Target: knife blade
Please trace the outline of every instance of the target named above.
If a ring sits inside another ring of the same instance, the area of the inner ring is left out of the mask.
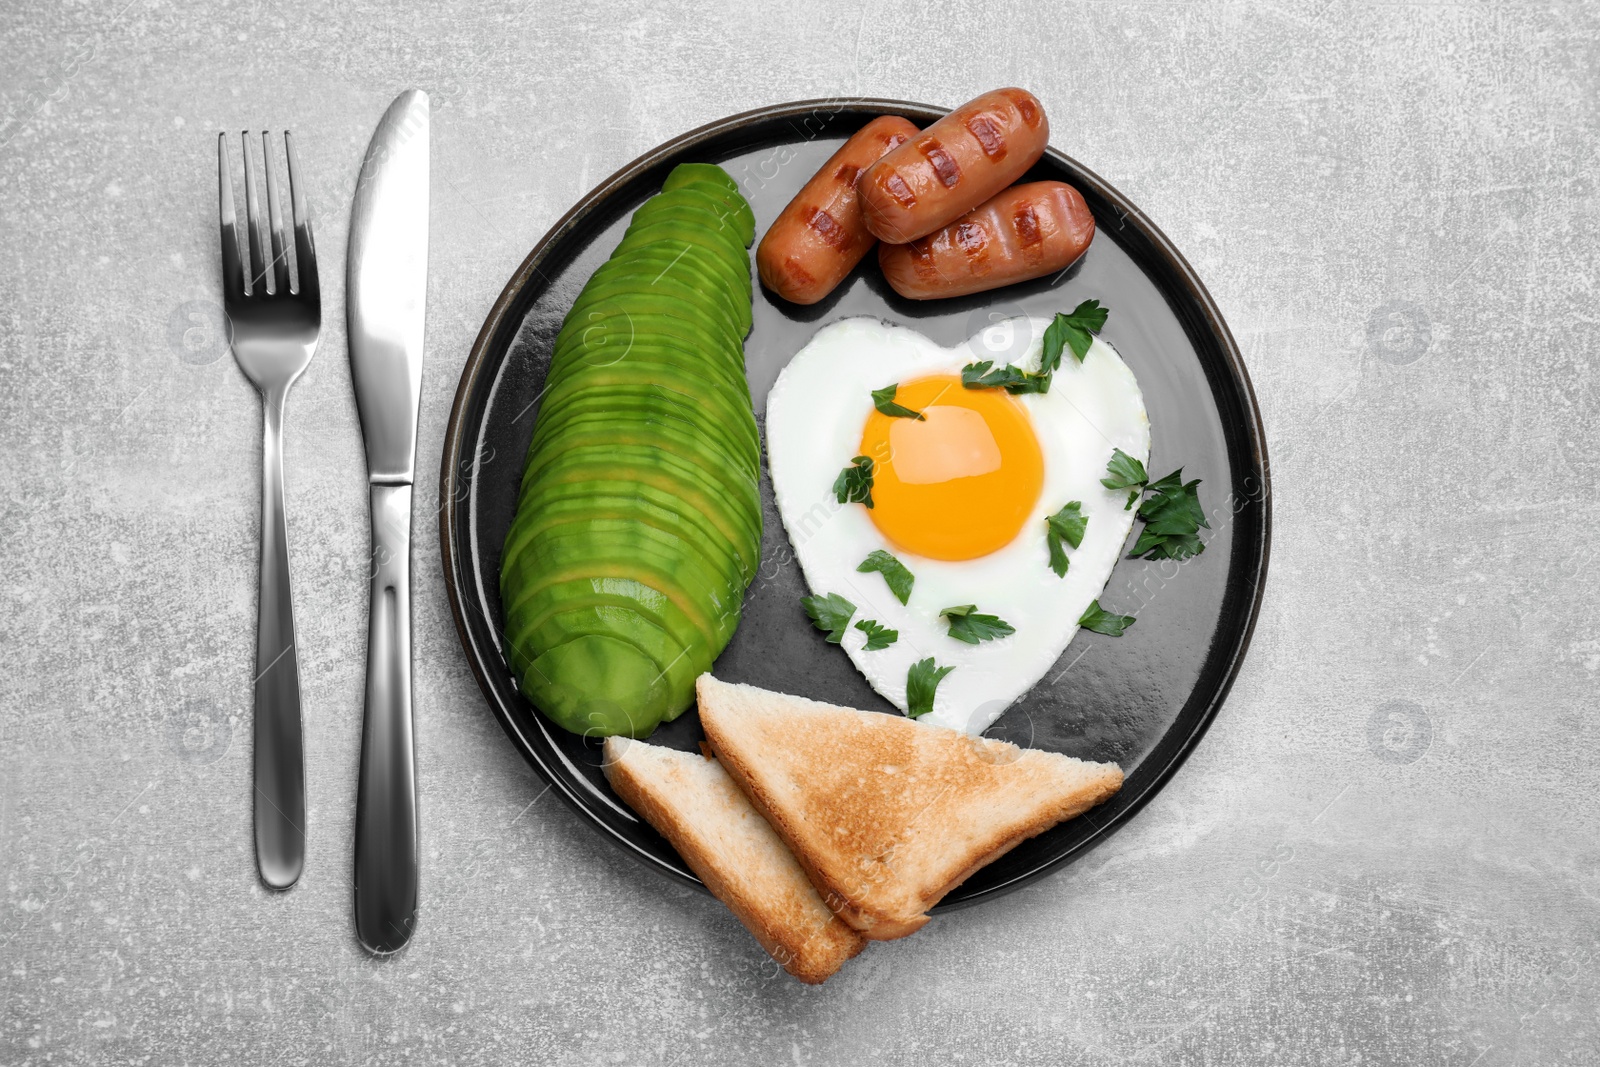
[[[353,202],[347,261],[347,326],[352,378],[367,456],[372,522],[372,555],[367,674],[355,836],[354,910],[358,939],[372,953],[390,953],[404,946],[414,930],[418,904],[418,833],[411,680],[410,519],[423,351],[428,243],[429,169],[429,102],[426,93],[413,89],[401,94],[388,108],[368,146]]]

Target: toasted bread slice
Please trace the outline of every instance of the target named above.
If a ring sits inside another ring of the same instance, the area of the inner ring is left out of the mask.
[[[700,719],[712,748],[730,775],[789,846],[833,911],[871,940],[902,938],[925,924],[928,909],[977,870],[1025,840],[1106,800],[1120,788],[1123,776],[1116,764],[1095,763],[982,738],[896,716],[855,710],[717,680],[706,673],[697,682]]]
[[[603,770],[608,781],[630,806],[672,843],[683,859],[785,970],[805,983],[820,984],[863,948],[863,937],[831,913],[789,850],[714,759],[612,736],[606,740]]]

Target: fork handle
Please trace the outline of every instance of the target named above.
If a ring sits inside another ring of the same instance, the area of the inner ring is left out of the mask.
[[[357,934],[364,947],[375,953],[395,952],[409,940],[415,924],[418,902],[418,835],[412,708],[410,575],[409,563],[412,486],[408,484],[371,485],[373,563],[364,722],[356,816],[354,895]]]
[[[298,880],[304,865],[306,812],[300,683],[292,600],[284,499],[282,435],[286,390],[263,394],[264,450],[256,670],[254,686],[254,826],[258,868],[263,882],[272,889],[285,890]]]

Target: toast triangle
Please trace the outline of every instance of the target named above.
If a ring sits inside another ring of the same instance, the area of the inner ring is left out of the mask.
[[[808,984],[822,983],[864,947],[863,937],[829,910],[789,850],[714,759],[619,737],[610,737],[605,742],[603,771],[610,784],[635,811],[667,838],[692,870],[790,974]]]
[[[860,711],[717,680],[707,673],[696,682],[700,720],[717,759],[788,846],[833,911],[870,940],[904,937],[927,922],[927,910],[974,872],[1023,841],[1106,800],[1120,788],[1123,776],[1119,767],[1016,746],[888,714]]]

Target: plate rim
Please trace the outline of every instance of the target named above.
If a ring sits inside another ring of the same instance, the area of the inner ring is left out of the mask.
[[[723,134],[760,122],[859,111],[905,116],[925,125],[948,113],[948,108],[890,98],[838,96],[767,105],[720,118],[666,140],[631,160],[583,196],[548,229],[513,273],[492,306],[469,351],[451,407],[442,450],[438,506],[441,567],[457,635],[478,686],[497,721],[522,756],[560,797],[593,827],[651,869],[706,892],[701,880],[645,851],[597,817],[530,742],[504,706],[485,671],[485,652],[468,629],[462,585],[471,581],[454,549],[460,516],[465,411],[507,315],[549,251],[611,195],[665,159]],[[1075,172],[1120,213],[1119,229],[1130,219],[1168,265],[1202,315],[1204,327],[1214,336],[1233,382],[1238,385],[1246,442],[1260,480],[1255,567],[1244,576],[1252,585],[1243,631],[1224,667],[1216,690],[1188,733],[1139,794],[1110,822],[1099,826],[1076,847],[1018,876],[961,899],[940,903],[935,912],[967,907],[1022,887],[1075,861],[1131,821],[1179,770],[1214,721],[1238,677],[1259,621],[1271,551],[1272,490],[1265,429],[1254,387],[1237,344],[1218,306],[1190,263],[1165,233],[1135,204],[1091,169],[1052,146],[1044,154]]]

